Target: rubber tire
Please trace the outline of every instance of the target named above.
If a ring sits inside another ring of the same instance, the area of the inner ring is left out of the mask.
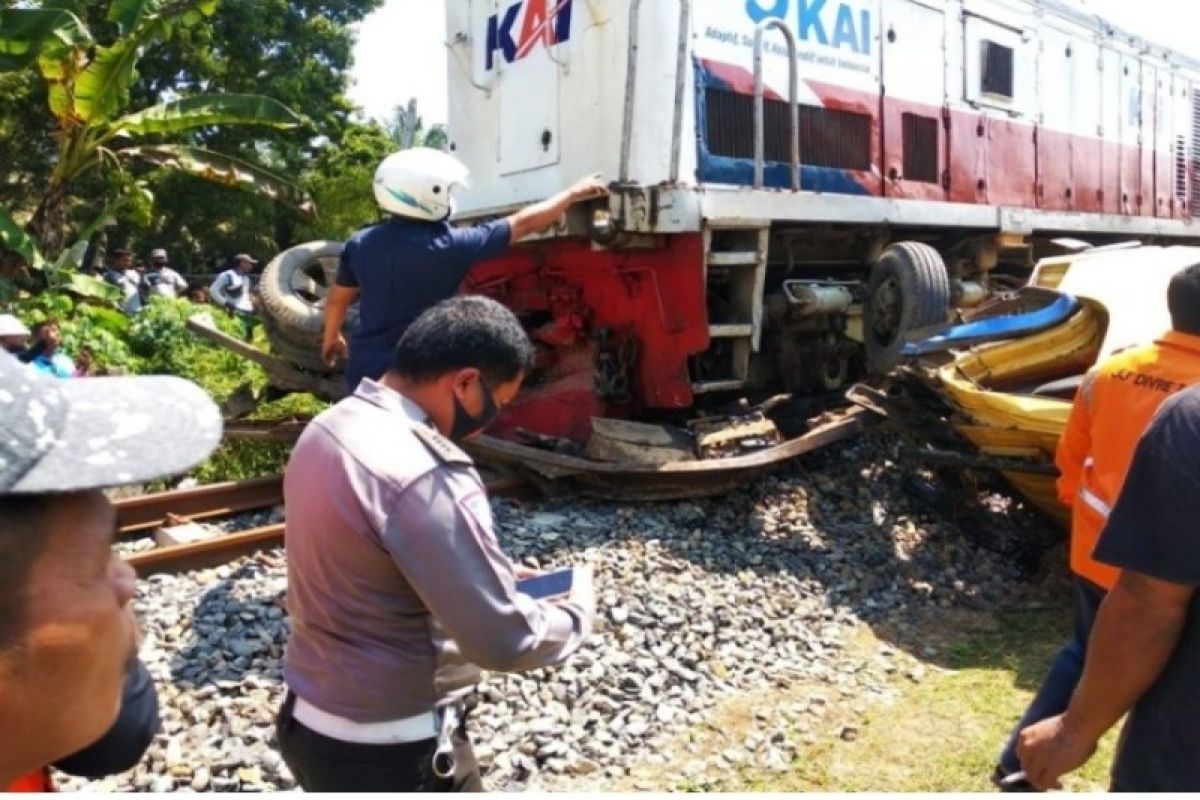
[[[259,290],[264,315],[272,322],[275,329],[292,339],[310,334],[319,336],[323,328],[323,310],[296,293],[292,288],[292,279],[296,272],[307,268],[320,259],[328,259],[327,263],[322,264],[327,286],[333,286],[337,268],[331,266],[332,261],[340,256],[345,243],[333,241],[315,241],[296,246],[277,255],[263,271]]]
[[[320,350],[321,334],[309,334],[307,339],[297,339],[295,332],[285,332],[269,323],[266,328],[272,354],[300,368],[321,374],[327,374],[338,371],[329,369],[323,362]]]
[[[864,338],[868,369],[872,375],[886,375],[899,365],[906,334],[913,330],[945,323],[949,317],[951,306],[951,291],[949,275],[944,262],[937,250],[925,244],[913,242],[901,242],[890,245],[881,255],[871,270],[864,313]],[[888,281],[894,281],[899,290],[900,298],[899,324],[894,336],[884,341],[874,331],[875,306],[880,288]]]

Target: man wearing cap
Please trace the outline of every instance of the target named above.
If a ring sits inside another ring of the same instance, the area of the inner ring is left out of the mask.
[[[209,455],[221,437],[220,414],[200,388],[177,378],[101,378],[85,381],[55,381],[27,368],[5,353],[0,356],[0,567],[0,729],[6,733],[0,752],[0,788],[50,789],[46,766],[103,742],[106,746],[121,738],[122,694],[136,656],[136,632],[129,606],[134,594],[134,572],[111,550],[117,518],[102,487],[140,483],[180,473]],[[173,431],[168,439],[145,434],[166,427]],[[77,766],[85,771],[97,767],[97,761]],[[105,762],[112,753],[92,753]]]
[[[496,539],[486,491],[469,457],[454,443],[481,432],[517,393],[533,358],[532,346],[516,317],[499,303],[482,297],[457,296],[426,311],[407,330],[396,349],[390,369],[378,380],[364,378],[354,395],[317,417],[299,438],[285,474],[288,563],[288,601],[292,630],[285,656],[284,676],[290,690],[278,718],[281,753],[302,787],[309,791],[438,791],[482,789],[480,775],[463,725],[461,699],[475,686],[481,668],[509,673],[556,664],[578,649],[590,631],[594,607],[590,579],[580,570],[565,602],[538,601],[517,592],[516,578],[528,577],[505,556]]]
[[[258,262],[245,253],[234,256],[232,268],[223,271],[210,286],[209,295],[214,302],[232,313],[252,314],[254,312],[249,275]]]
[[[0,314],[0,349],[15,356],[19,356],[27,350],[31,332],[21,321],[11,314]]]
[[[177,298],[182,293],[187,293],[188,285],[181,275],[168,266],[168,255],[164,249],[159,248],[152,251],[150,268],[142,278],[142,282],[146,296],[142,297],[143,302],[148,302],[150,296],[157,295],[173,299]]]

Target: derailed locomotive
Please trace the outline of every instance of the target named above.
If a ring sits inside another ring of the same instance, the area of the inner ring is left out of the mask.
[[[599,172],[612,179],[612,197],[575,210],[557,229],[473,270],[462,290],[492,295],[514,309],[527,324],[542,356],[529,387],[492,430],[503,437],[519,431],[585,444],[595,418],[671,420],[726,400],[784,391],[805,394],[833,391],[867,373],[885,373],[898,363],[901,344],[1023,279],[1041,254],[1122,240],[1197,242],[1200,230],[1192,215],[1200,200],[1196,134],[1200,127],[1200,64],[1130,35],[1061,0],[447,0],[451,150],[472,170],[471,189],[463,196],[458,219],[477,222],[541,199],[576,175]],[[268,271],[263,287],[278,295],[296,282]]]

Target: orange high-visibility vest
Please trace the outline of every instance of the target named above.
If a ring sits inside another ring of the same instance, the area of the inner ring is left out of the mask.
[[[1096,561],[1091,557],[1108,517],[1118,497],[1139,440],[1159,406],[1173,393],[1200,381],[1200,337],[1172,331],[1152,345],[1131,349],[1113,356],[1087,378],[1078,393],[1057,450],[1056,462],[1062,474],[1057,484],[1059,498],[1072,509],[1071,570],[1107,590],[1115,586],[1120,570]]]
[[[5,789],[5,793],[45,793],[54,791],[54,786],[50,778],[48,771],[43,769],[22,777]]]

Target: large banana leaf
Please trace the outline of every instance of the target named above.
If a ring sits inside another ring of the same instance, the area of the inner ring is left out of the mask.
[[[16,71],[28,66],[41,56],[52,61],[61,59],[77,48],[85,48],[91,45],[92,38],[86,26],[74,14],[62,9],[43,8],[39,9],[0,9],[0,72]]]
[[[66,274],[65,288],[71,292],[81,297],[99,300],[115,304],[123,300],[123,294],[121,290],[100,278],[72,271]]]
[[[81,120],[93,125],[111,120],[126,102],[129,89],[136,78],[136,66],[144,47],[153,40],[169,38],[173,23],[181,22],[185,25],[193,24],[216,11],[217,0],[116,0],[110,10],[110,18],[122,27],[123,37],[109,47],[98,49],[93,60],[79,76],[75,86],[75,113]]]
[[[123,158],[134,158],[146,161],[160,167],[177,169],[205,180],[227,186],[239,188],[291,207],[310,219],[316,216],[315,204],[310,195],[295,184],[273,173],[233,157],[196,147],[163,145],[126,148],[116,151],[116,155]]]
[[[303,118],[277,100],[258,95],[210,94],[194,96],[148,108],[114,121],[110,127],[111,135],[122,134],[130,136],[140,136],[156,134],[173,134],[202,127],[230,124],[267,126],[280,129],[293,128],[303,123]]]
[[[53,267],[55,271],[72,270],[78,270],[82,268],[85,255],[93,237],[104,227],[115,224],[115,220],[107,204],[98,216],[81,232],[73,245],[62,252],[54,262]]]
[[[195,14],[209,16],[214,13],[218,4],[218,0],[113,0],[106,19],[116,23],[122,35],[128,35],[138,27],[143,21],[156,15],[173,16]]]
[[[93,60],[75,81],[75,112],[79,118],[90,124],[97,124],[113,118],[126,101],[128,91],[136,76],[135,67],[140,54],[140,46],[129,38],[115,42],[112,46],[99,48]]]
[[[35,243],[4,209],[0,207],[0,244],[19,254],[32,269],[40,270],[44,268],[45,262]]]

